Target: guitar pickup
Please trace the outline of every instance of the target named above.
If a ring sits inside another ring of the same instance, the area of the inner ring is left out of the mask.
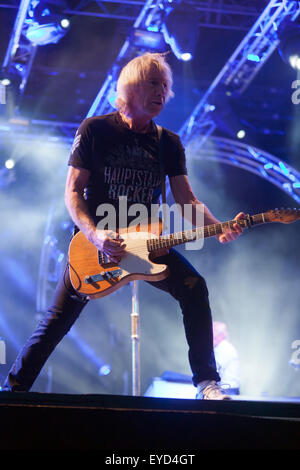
[[[106,281],[115,280],[122,274],[122,270],[120,269],[114,269],[106,272],[104,271],[98,274],[93,275],[85,277],[84,282],[87,284],[92,284],[96,282],[102,281]]]

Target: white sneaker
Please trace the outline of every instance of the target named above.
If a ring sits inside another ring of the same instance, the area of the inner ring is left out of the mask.
[[[198,389],[196,396],[196,399],[213,400],[231,400],[232,398],[228,395],[225,394],[225,393],[220,386],[219,384],[214,381],[206,380],[207,381],[200,382],[197,387]]]

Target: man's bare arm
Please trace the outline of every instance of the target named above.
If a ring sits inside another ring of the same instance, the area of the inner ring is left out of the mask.
[[[204,216],[204,225],[220,223],[220,221],[214,217],[205,204],[198,200],[194,194],[188,179],[187,175],[178,175],[180,176],[170,177],[170,185],[175,202],[180,205],[183,212],[185,204],[192,204],[192,220],[190,221],[193,225],[197,225],[197,220],[201,220],[197,214],[198,210],[202,212]],[[242,228],[238,224],[234,224],[233,229],[225,229],[222,234],[217,236],[218,240],[223,243],[234,240],[242,233]],[[240,219],[246,215],[241,211],[234,219]]]
[[[66,182],[65,193],[65,203],[71,217],[74,222],[90,241],[92,241],[96,231],[96,226],[89,212],[87,204],[84,198],[84,190],[90,177],[90,173],[87,169],[77,168],[71,166],[69,169]]]
[[[170,185],[175,202],[181,206],[182,212],[184,209],[184,205],[191,204],[192,208],[192,218],[191,223],[196,226],[199,219],[200,218],[196,216],[198,211],[202,211],[204,216],[204,225],[219,223],[220,221],[214,217],[205,204],[198,200],[194,194],[190,184],[186,175],[178,175],[180,176],[170,177]]]
[[[76,168],[71,166],[69,169],[66,182],[65,193],[65,204],[73,221],[76,225],[95,246],[109,256],[113,262],[118,262],[123,254],[126,247],[123,243],[123,239],[121,239],[117,233],[105,230],[98,230],[90,213],[86,202],[84,198],[84,190],[90,177],[90,173],[88,170],[81,168]]]

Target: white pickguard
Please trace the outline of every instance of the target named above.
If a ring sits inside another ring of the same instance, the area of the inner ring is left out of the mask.
[[[147,232],[140,232],[135,234],[129,233],[122,233],[122,237],[126,244],[126,248],[125,253],[122,257],[118,265],[122,270],[121,278],[126,276],[129,274],[137,274],[154,275],[160,273],[166,269],[166,265],[152,263],[149,259],[149,252],[147,248],[147,240],[151,238],[159,238],[155,235]]]

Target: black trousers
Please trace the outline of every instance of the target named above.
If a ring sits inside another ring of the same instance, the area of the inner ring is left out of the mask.
[[[150,284],[171,294],[179,303],[182,311],[184,328],[189,349],[189,360],[193,376],[193,382],[195,386],[202,380],[221,380],[217,372],[213,348],[212,320],[206,283],[204,279],[182,255],[172,248],[168,254],[155,260],[168,265],[170,273],[168,277],[162,281],[154,282]],[[72,287],[67,269],[66,269],[56,288],[52,304],[32,335],[21,350],[8,375],[3,390],[18,391],[29,391],[51,353],[67,333],[79,316],[88,301],[79,299]]]

